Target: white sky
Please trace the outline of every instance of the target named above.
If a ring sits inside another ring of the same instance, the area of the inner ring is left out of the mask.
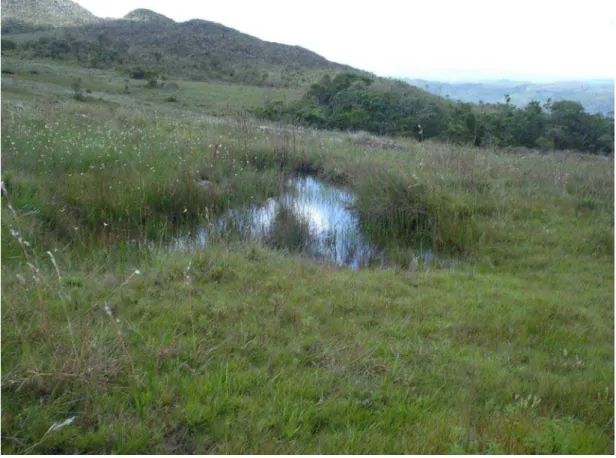
[[[121,17],[135,8],[148,8],[176,20],[203,19],[219,23],[265,40],[305,47],[333,61],[346,64],[384,76],[401,76],[441,80],[522,79],[538,81],[616,77],[614,44],[616,40],[616,0],[559,0],[457,0],[380,0],[364,1],[312,0],[301,2],[274,0],[243,1],[232,0],[75,0],[99,17]]]

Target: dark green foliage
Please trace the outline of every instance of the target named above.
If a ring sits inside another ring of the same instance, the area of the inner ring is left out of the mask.
[[[486,131],[490,142],[502,147],[509,146],[521,146],[546,150],[558,149],[563,150],[576,150],[596,154],[600,153],[607,154],[613,153],[614,147],[614,120],[601,115],[589,115],[580,103],[571,101],[562,101],[546,104],[546,111],[542,108],[538,101],[533,101],[524,108],[520,109],[507,105],[500,105],[496,112],[482,115],[481,122],[485,124]]]
[[[130,77],[134,79],[150,79],[154,77],[153,72],[152,72],[141,67],[136,67],[130,71]]]
[[[99,34],[93,39],[84,39],[68,32],[62,35],[43,36],[35,40],[26,42],[22,47],[27,57],[36,58],[48,58],[71,61],[76,61],[89,67],[100,68],[107,68],[128,61],[128,44],[119,40],[112,41],[106,34]]]
[[[86,101],[86,96],[85,98],[84,93],[83,84],[81,78],[75,78],[72,83],[73,95],[74,99],[78,101]]]
[[[332,78],[328,74],[318,83],[313,85],[305,96],[298,102],[287,106],[280,101],[270,102],[264,109],[256,110],[257,114],[271,120],[282,119],[287,121],[303,123],[322,128],[345,130],[365,130],[382,135],[405,135],[419,137],[419,124],[425,137],[434,137],[446,126],[443,122],[445,112],[444,103],[422,91],[414,89],[407,85],[400,87],[390,81],[385,87],[375,87],[373,79],[357,73],[341,73]]]
[[[477,146],[488,144],[501,147],[522,147],[546,150],[577,150],[591,153],[611,154],[614,148],[614,120],[600,115],[588,115],[579,102],[563,101],[546,104],[545,110],[538,101],[533,101],[523,108],[516,108],[505,95],[505,104],[479,107],[469,103],[449,102],[400,82],[374,80],[362,75],[353,73],[341,73],[332,78],[328,74],[319,82],[313,85],[301,100],[292,104],[286,104],[280,101],[269,102],[264,108],[255,110],[256,115],[269,119],[310,125],[317,128],[345,130],[364,130],[375,134],[410,136],[419,140],[435,138],[459,144],[471,144]]]
[[[453,143],[471,143],[477,146],[480,145],[484,130],[483,125],[480,125],[475,114],[473,112],[471,104],[461,103],[454,107],[452,119],[447,128],[447,136]]]
[[[2,52],[9,51],[13,50],[17,48],[17,46],[15,42],[7,39],[1,39],[1,48]]]

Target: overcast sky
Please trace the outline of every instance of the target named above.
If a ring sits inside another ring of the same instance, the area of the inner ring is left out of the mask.
[[[220,23],[265,40],[305,47],[331,60],[373,72],[379,75],[443,80],[518,79],[541,81],[573,79],[612,78],[616,76],[614,44],[616,40],[616,0],[557,1],[539,0],[410,0],[404,1],[380,0],[364,1],[310,0],[301,2],[273,0],[244,1],[234,0],[76,0],[80,4],[100,17],[121,17],[135,8],[148,8],[178,21],[198,18]]]

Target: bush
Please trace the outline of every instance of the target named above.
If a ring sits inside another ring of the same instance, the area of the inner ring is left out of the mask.
[[[76,78],[73,80],[72,87],[74,92],[72,97],[76,100],[81,101],[85,101],[84,91],[82,82],[81,78]]]
[[[130,71],[130,77],[134,79],[148,79],[153,77],[154,76],[153,72],[150,71],[142,68],[143,67],[136,67]]]
[[[544,136],[540,136],[536,141],[536,147],[540,150],[545,152],[554,150],[555,148],[554,141]]]
[[[16,43],[10,40],[5,39],[1,39],[1,49],[4,53],[4,51],[8,51],[16,49],[17,47]]]

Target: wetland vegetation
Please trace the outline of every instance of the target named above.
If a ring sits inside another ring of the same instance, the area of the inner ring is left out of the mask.
[[[328,131],[264,121],[251,116],[249,110],[282,95],[290,102],[302,100],[303,90],[176,80],[172,92],[106,69],[85,69],[66,62],[36,61],[7,56],[2,63],[2,453],[386,453],[571,453],[606,454],[614,452],[614,157],[493,145],[486,147],[410,137],[374,136],[367,132]],[[321,208],[305,195],[331,202]],[[369,262],[360,262],[357,252],[368,253]]]

